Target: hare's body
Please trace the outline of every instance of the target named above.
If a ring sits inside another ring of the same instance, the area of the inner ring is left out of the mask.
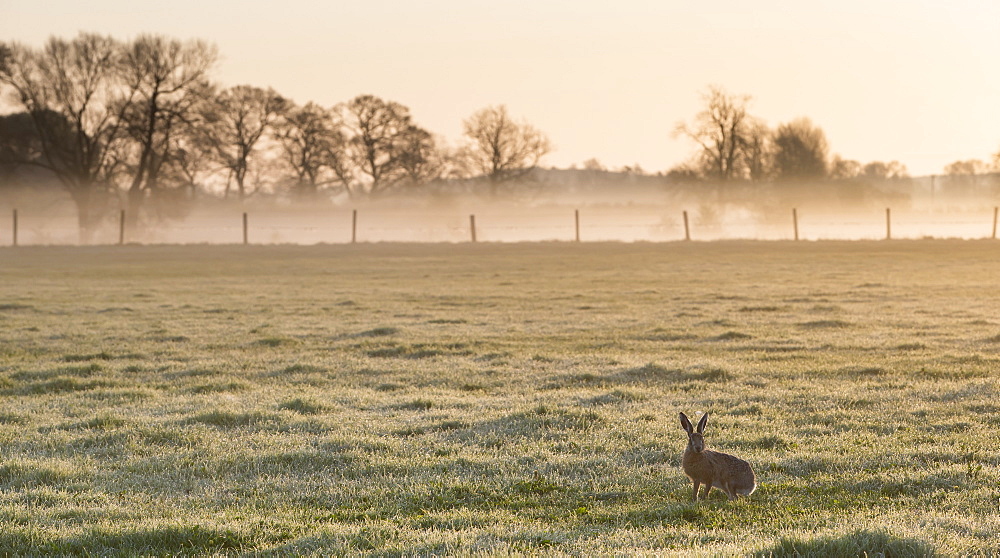
[[[693,500],[697,502],[699,486],[705,484],[705,489],[702,498],[706,498],[713,487],[724,491],[730,499],[750,495],[756,488],[755,474],[748,462],[728,454],[705,449],[703,433],[707,420],[707,412],[698,423],[697,430],[693,429],[685,413],[680,413],[681,424],[688,434],[689,441],[682,458],[682,468],[693,484]]]

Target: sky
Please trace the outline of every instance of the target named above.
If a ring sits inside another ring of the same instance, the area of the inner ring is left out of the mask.
[[[947,163],[962,159],[990,159],[1000,148],[1000,2],[993,0],[840,0],[832,2],[717,0],[710,2],[667,0],[335,0],[326,1],[111,0],[0,0],[0,40],[41,46],[49,36],[72,37],[81,31],[105,33],[124,40],[145,32],[214,42],[222,55],[213,77],[223,85],[247,84],[273,88],[291,100],[331,106],[360,94],[373,94],[409,107],[415,122],[455,145],[462,140],[462,121],[481,108],[499,104],[548,135],[554,148],[542,164],[564,168],[594,158],[610,168],[638,164],[648,172],[666,171],[690,158],[696,150],[690,141],[671,134],[679,121],[690,121],[702,106],[702,95],[711,84],[751,98],[750,112],[772,126],[805,116],[825,131],[832,153],[863,162],[898,160],[914,175],[939,174]]]

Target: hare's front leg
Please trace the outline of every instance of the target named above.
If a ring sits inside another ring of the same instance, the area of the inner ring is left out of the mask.
[[[700,482],[696,480],[693,480],[693,496],[692,501],[697,502],[698,500],[698,493],[700,486]]]
[[[710,482],[705,485],[705,489],[704,492],[702,496],[702,500],[707,500],[710,492],[713,486]]]

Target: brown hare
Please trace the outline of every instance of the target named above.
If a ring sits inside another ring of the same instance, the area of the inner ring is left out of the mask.
[[[681,424],[688,435],[688,444],[682,458],[682,465],[684,472],[693,482],[693,501],[697,501],[699,485],[706,484],[702,499],[706,499],[713,487],[723,490],[731,500],[744,495],[749,496],[756,488],[755,474],[748,462],[728,454],[705,449],[704,430],[707,423],[708,413],[704,414],[698,423],[696,431],[687,417],[682,411],[680,417]]]

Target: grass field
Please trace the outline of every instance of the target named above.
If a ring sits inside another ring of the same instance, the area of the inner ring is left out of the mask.
[[[1000,553],[1000,244],[986,241],[550,244],[125,247],[0,249],[0,554],[509,554],[599,554],[948,555]],[[748,459],[761,485],[751,499],[729,502],[720,491],[695,505],[679,465],[686,438],[676,418],[680,410],[693,417],[709,410],[708,446]]]

